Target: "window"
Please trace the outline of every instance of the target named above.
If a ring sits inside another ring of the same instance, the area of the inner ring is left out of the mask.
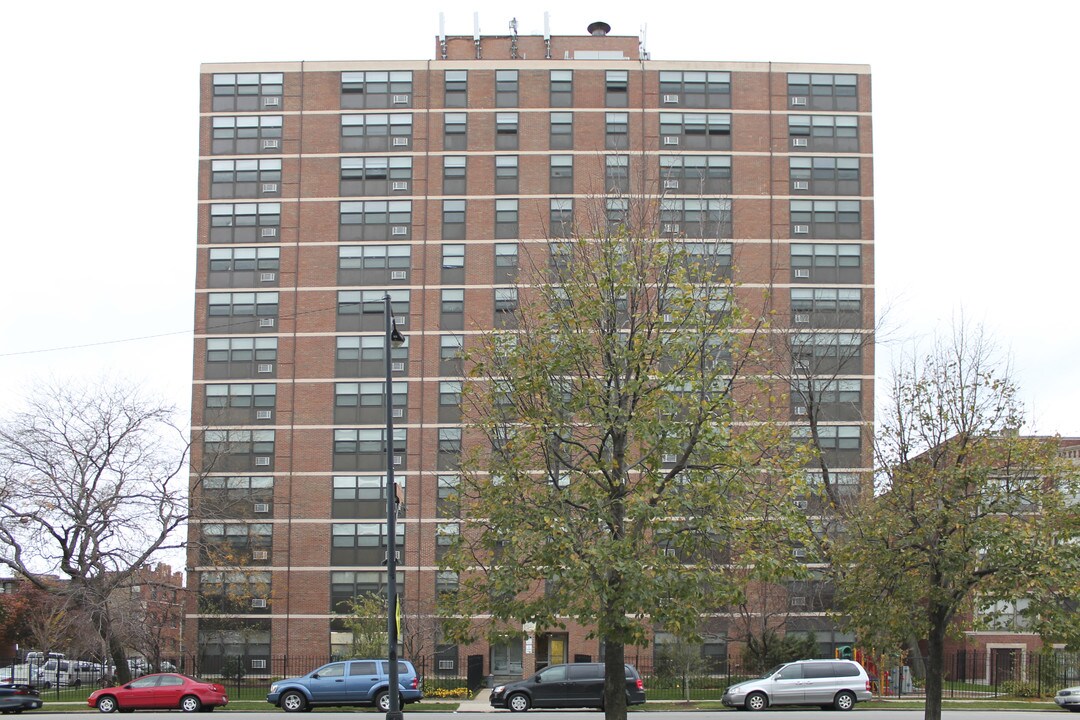
[[[459,523],[438,523],[435,528],[436,554],[436,561],[441,560],[452,546],[457,542],[460,532]],[[457,583],[456,573],[454,573],[454,589],[456,589]]]
[[[335,384],[334,422],[338,424],[386,422],[385,380],[375,382],[340,382]],[[407,382],[392,382],[392,408],[395,417],[405,419],[408,405],[407,390]]]
[[[702,282],[730,277],[732,269],[732,255],[733,249],[731,243],[719,242],[693,243],[689,242],[683,245],[687,260],[690,265],[690,273],[692,278],[697,278]]]
[[[439,570],[436,574],[435,588],[437,594],[453,593],[458,591],[459,584],[459,577],[457,572]],[[436,547],[436,554],[438,558],[445,553],[445,547],[441,544]],[[440,542],[444,539],[440,537]]]
[[[387,523],[333,523],[331,535],[331,565],[366,565],[377,566],[385,563],[388,549]],[[395,527],[395,552],[399,554],[404,550],[405,535],[405,525],[398,522]]]
[[[550,126],[549,147],[553,150],[567,150],[573,148],[573,112],[554,112],[550,114]]]
[[[280,247],[239,247],[237,248],[210,248],[209,253],[209,264],[208,283],[211,288],[240,287],[246,288],[278,284]]]
[[[550,89],[549,103],[551,107],[573,107],[573,70],[552,70],[549,75]]]
[[[454,334],[440,335],[440,373],[444,375],[460,375],[462,371],[463,336]]]
[[[732,190],[732,161],[730,156],[710,155],[663,155],[659,157],[662,191],[669,194],[730,194]]]
[[[518,149],[518,122],[519,118],[518,113],[496,113],[496,127],[495,148],[499,150],[514,150]]]
[[[461,442],[462,432],[461,428],[439,428],[438,433],[438,443],[437,470],[452,470],[457,469],[462,447]]]
[[[466,238],[466,199],[443,200],[442,227],[442,238],[456,240]]]
[[[552,198],[549,203],[550,207],[549,224],[548,232],[553,237],[572,237],[574,232],[573,199],[569,198]]]
[[[661,202],[660,223],[660,234],[667,236],[680,236],[694,238],[732,238],[731,199],[693,199],[663,198]]]
[[[368,201],[341,201],[339,213],[339,240],[346,241],[373,240],[411,240],[412,202],[408,200],[388,201],[380,200]]]
[[[495,194],[517,194],[519,182],[519,158],[515,155],[510,155],[506,156],[495,156]]]
[[[858,455],[861,448],[861,427],[856,425],[825,425],[817,427],[821,451],[839,458],[845,459],[854,464],[858,464]],[[805,426],[795,426],[793,430],[793,436],[796,441],[803,442],[811,442],[810,428]]]
[[[665,105],[675,105],[691,108],[731,108],[730,72],[678,71],[660,71],[659,76],[659,89],[661,96],[661,102]]]
[[[857,76],[853,74],[820,74],[788,73],[788,90],[789,106],[793,108],[804,108],[808,110],[837,110],[854,111],[858,110],[857,86]]]
[[[495,288],[494,296],[495,326],[502,328],[516,326],[516,319],[515,314],[518,308],[518,293],[517,288]]]
[[[398,327],[403,329],[407,326],[410,309],[410,290],[384,290],[344,290],[338,292],[337,317],[337,331],[357,330],[362,331],[380,331],[385,329],[384,308],[385,310],[384,296],[389,295],[391,299],[391,311]]]
[[[464,328],[464,289],[442,289],[441,294],[441,306],[440,325],[441,329],[459,330]]]
[[[731,115],[724,113],[660,113],[661,149],[666,150],[731,150]]]
[[[404,283],[408,281],[411,264],[411,247],[407,245],[344,245],[338,247],[338,269],[337,280],[339,285],[384,285],[388,283]]]
[[[265,564],[268,560],[260,557],[259,550],[267,554],[272,546],[272,523],[265,523],[226,522],[224,523],[205,523],[200,527],[204,546],[202,553],[203,562],[215,564],[237,564],[239,560],[246,566]]]
[[[204,467],[222,472],[235,471],[250,471],[254,470],[268,472],[273,470],[275,435],[275,430],[206,430],[204,434],[204,450],[203,457]]]
[[[574,192],[573,171],[573,155],[553,155],[549,157],[550,167],[550,174],[549,191],[552,193],[563,193],[570,194]]]
[[[341,151],[346,152],[378,152],[407,150],[412,146],[412,114],[361,114],[361,115],[341,115]]]
[[[789,157],[789,172],[792,192],[820,195],[861,195],[859,169],[860,159],[856,157]]]
[[[340,159],[340,196],[359,196],[372,195],[385,196],[394,193],[408,193],[412,183],[412,157],[348,157]]]
[[[275,154],[282,152],[281,144],[283,121],[282,116],[242,116],[238,117],[213,117],[212,124],[211,153],[216,154],[255,154],[267,152]]]
[[[244,293],[209,293],[208,298],[208,307],[207,332],[235,333],[256,332],[276,332],[278,311],[279,296],[277,292],[246,292]]]
[[[441,518],[450,517],[458,517],[460,512],[460,504],[458,495],[459,481],[458,475],[439,475],[437,483],[436,515]]]
[[[858,126],[859,118],[855,116],[788,115],[788,126],[790,142],[793,148],[805,148],[810,151],[820,151],[859,152]]]
[[[385,377],[385,334],[366,336],[340,336],[336,338],[336,357],[335,373],[337,377]],[[397,374],[406,374],[408,370],[409,346],[409,339],[407,335],[402,346],[391,348],[391,372]]]
[[[271,596],[271,572],[229,571],[203,571],[199,577],[199,611],[205,613],[245,614],[255,612],[269,612],[269,600]],[[262,599],[266,601],[258,606],[253,605],[252,599]]]
[[[387,573],[383,571],[335,571],[330,574],[331,585],[330,589],[331,607],[331,612],[346,614],[352,614],[352,601],[359,597],[370,596],[386,597]],[[404,585],[402,574],[399,572],[397,586],[398,598],[404,598]]]
[[[510,283],[516,280],[518,273],[518,245],[514,243],[497,243],[494,247],[494,283]]]
[[[200,486],[200,502],[206,503],[210,512],[220,517],[249,518],[272,516],[273,491],[274,481],[273,476],[205,476]]]
[[[232,203],[210,205],[210,243],[237,243],[276,242],[280,241],[281,207],[280,203]]]
[[[244,160],[211,160],[212,175],[211,198],[240,198],[275,197],[281,196],[282,160],[275,158]]]
[[[608,198],[605,202],[606,218],[609,230],[615,232],[627,222],[628,204],[628,200],[624,198]]]
[[[792,336],[791,343],[794,369],[797,374],[820,374],[829,372],[850,374],[862,372],[862,347],[872,341],[870,337],[857,333],[833,332],[799,332]]]
[[[814,327],[858,327],[861,323],[861,288],[840,288],[800,287],[790,289],[792,322],[794,326],[805,324]]]
[[[605,114],[605,145],[606,149],[625,150],[629,149],[628,132],[628,113],[620,112],[610,112]]]
[[[459,194],[463,194],[467,193],[466,176],[467,161],[466,156],[444,156],[443,161],[443,194],[450,195]]]
[[[273,421],[276,402],[276,385],[272,383],[233,383],[231,384],[208,384],[204,386],[205,394],[205,423],[215,425],[231,425]]]
[[[495,225],[495,238],[503,239],[508,238],[515,238],[519,236],[518,215],[518,199],[499,199],[495,201],[496,212]]]
[[[442,252],[441,269],[442,267],[441,277],[443,284],[459,284],[464,282],[465,252],[465,245],[461,244],[443,244],[441,248]]]
[[[843,201],[825,200],[790,200],[791,233],[793,238],[805,237],[820,238],[857,239],[861,238],[860,204],[858,200]]]
[[[270,620],[237,620],[230,617],[226,622],[228,629],[222,629],[214,619],[207,618],[200,621],[198,640],[199,646],[206,655],[208,663],[213,663],[212,667],[220,667],[227,657],[232,658],[239,657],[246,658],[252,663],[269,660],[270,652]]]
[[[629,192],[629,155],[605,155],[605,193],[620,194]]]
[[[347,71],[341,73],[341,109],[363,109],[400,107],[405,108],[412,107],[413,79],[411,71],[369,71],[363,72]]]
[[[836,379],[832,380],[803,378],[795,381],[790,397],[794,418],[798,419],[813,411],[818,421],[853,420],[861,420],[861,381],[857,379]]]
[[[519,105],[518,76],[518,70],[496,70],[496,84],[495,91],[496,107],[516,107]]]
[[[444,76],[444,107],[451,108],[463,108],[467,106],[467,70],[446,70]]]
[[[862,278],[861,267],[861,246],[854,244],[832,244],[822,243],[806,244],[794,243],[790,245],[792,280],[796,282],[827,282],[860,283]]]
[[[387,445],[385,428],[372,429],[334,429],[333,470],[349,470],[374,471],[385,470]],[[393,432],[393,458],[395,469],[402,470],[406,469],[407,433],[406,428],[395,428]]]
[[[243,73],[241,74],[214,74],[212,79],[213,91],[212,109],[216,112],[223,111],[241,111],[250,112],[276,109],[282,106],[283,86],[283,73]]]
[[[463,150],[467,149],[467,113],[446,113],[444,116],[444,150]]]
[[[382,474],[371,475],[335,475],[332,481],[332,518],[386,518],[386,476]],[[396,477],[396,483],[403,488],[405,477]]]
[[[207,379],[274,377],[276,370],[278,339],[274,337],[244,337],[239,338],[207,338],[206,343],[206,359],[205,374]]]
[[[461,415],[461,397],[462,383],[458,381],[444,381],[439,383],[439,398],[438,421],[442,423],[455,423],[460,421]]]
[[[605,82],[605,101],[607,107],[628,107],[628,71],[622,70],[610,70],[606,71]]]

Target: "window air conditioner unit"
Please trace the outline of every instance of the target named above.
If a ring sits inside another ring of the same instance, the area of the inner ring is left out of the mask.
[[[679,136],[663,136],[663,145],[679,145]]]
[[[270,509],[269,503],[254,503],[254,513],[269,513]]]
[[[796,137],[791,139],[791,145],[794,147],[808,147],[808,142],[807,138],[800,137]]]
[[[396,465],[401,465],[403,461],[403,456],[399,455],[394,455],[393,458],[393,463],[396,467]]]
[[[795,225],[793,229],[794,234],[809,234],[809,225]]]
[[[271,227],[263,227],[260,233],[262,237],[277,237],[277,228]]]
[[[670,313],[665,313],[662,317],[662,321],[665,323],[669,323],[673,321],[673,317]]]
[[[253,670],[266,669],[267,665],[265,659],[253,659],[251,662],[251,667]]]
[[[390,276],[391,280],[402,280],[407,279],[407,271],[400,270],[398,271],[391,271]]]
[[[255,458],[255,463],[254,461],[255,466],[270,466],[270,457],[266,456],[259,456]]]
[[[802,180],[794,180],[793,183],[793,190],[809,190],[809,185],[808,181]]]
[[[798,268],[794,270],[794,278],[810,278],[810,270],[806,268]]]
[[[392,408],[392,417],[397,418],[402,418],[404,415],[404,408]]]
[[[259,318],[259,327],[275,327],[275,318]]]
[[[263,183],[262,186],[262,193],[278,192],[278,183]]]
[[[279,149],[279,139],[264,139],[262,145],[263,149]]]
[[[392,190],[397,191],[403,191],[408,189],[408,182],[404,181],[394,181],[392,184]]]
[[[806,406],[795,406],[793,412],[796,416],[803,416],[807,415],[807,410]]]
[[[269,560],[269,551],[265,550],[252,550],[252,560]]]
[[[680,225],[676,223],[669,223],[663,225],[663,233],[678,233],[680,230]]]
[[[808,506],[808,501],[804,500],[795,500],[794,505],[796,508],[805,510]]]
[[[451,660],[438,660],[438,670],[453,670],[455,667],[455,661]]]
[[[394,316],[394,322],[400,327],[405,327],[407,323],[407,316]]]
[[[409,229],[405,226],[393,226],[391,234],[395,236],[400,236],[407,235]]]
[[[802,558],[806,556],[806,552],[805,548],[793,548],[793,556],[797,558]]]
[[[669,180],[664,180],[663,185],[664,189],[679,189],[679,181],[676,179],[667,179]]]
[[[272,272],[264,272],[260,274],[260,281],[265,282],[273,282],[276,278],[276,273]]]
[[[792,96],[790,99],[791,106],[805,106],[807,103],[807,98],[804,96]]]
[[[394,95],[392,100],[393,104],[407,104],[409,101],[409,95],[400,94],[398,95]]]
[[[280,97],[264,97],[263,100],[263,105],[266,107],[275,107],[280,105]]]
[[[661,459],[662,463],[666,464],[673,463],[677,461],[677,455],[668,453],[662,455]]]
[[[804,596],[792,596],[790,599],[790,604],[793,606],[805,606],[806,602]]]
[[[392,141],[392,146],[407,146],[409,143],[409,139],[406,137],[394,137]]]
[[[675,104],[679,103],[679,94],[664,94],[663,97],[663,102],[667,104]]]
[[[273,373],[273,364],[266,363],[268,364],[258,364],[257,369],[258,373]]]
[[[256,420],[268,420],[272,418],[272,410],[256,410]]]
[[[405,362],[392,362],[391,367],[393,372],[401,372],[405,370]]]
[[[794,323],[799,324],[804,324],[809,323],[810,319],[809,314],[794,314]]]
[[[251,608],[266,608],[267,604],[266,599],[262,598],[251,598]]]

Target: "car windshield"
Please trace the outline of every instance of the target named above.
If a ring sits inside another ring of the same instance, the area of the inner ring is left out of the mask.
[[[778,665],[771,669],[762,676],[762,678],[767,678],[772,676],[781,670],[786,667],[787,663],[782,664]]]

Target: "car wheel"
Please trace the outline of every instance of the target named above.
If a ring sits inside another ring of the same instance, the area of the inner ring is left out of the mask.
[[[852,709],[856,703],[856,697],[850,691],[840,691],[835,697],[833,705],[833,709],[840,711],[848,711]]]
[[[182,698],[180,702],[180,709],[185,712],[196,712],[200,710],[202,706],[202,704],[198,697],[191,695],[187,695]]]
[[[96,704],[99,711],[103,713],[111,713],[118,709],[116,701],[114,697],[106,695],[99,698]]]
[[[382,712],[390,712],[390,696],[388,691],[383,691],[376,695],[375,702],[376,707]],[[399,693],[398,702],[398,706],[397,710],[401,711],[403,704],[402,699]]]
[[[515,693],[508,698],[506,702],[509,709],[513,712],[526,712],[530,707],[530,700],[524,693]]]
[[[744,705],[747,710],[754,711],[760,711],[766,709],[769,703],[767,697],[763,693],[755,692],[749,695],[745,700]]]
[[[52,685],[50,681],[44,681],[42,685],[43,689],[47,690],[51,689]]]
[[[75,689],[79,689],[81,686],[81,679],[75,679],[73,686]]]
[[[304,711],[307,707],[307,703],[306,699],[301,693],[293,691],[285,694],[280,701],[280,706],[287,712],[299,712]]]

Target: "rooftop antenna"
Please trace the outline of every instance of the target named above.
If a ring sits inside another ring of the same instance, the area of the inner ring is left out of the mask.
[[[647,33],[647,24],[641,25],[640,34],[639,48],[642,59],[646,60],[646,61],[651,59],[646,47]]]
[[[515,16],[509,23],[509,28],[511,32],[511,59],[518,59],[517,46],[517,34],[518,24]]]
[[[445,21],[444,12],[439,12],[439,39],[441,60],[447,60],[447,48],[445,32]]]
[[[476,58],[477,60],[482,59],[481,42],[480,31],[479,16],[478,12],[474,12],[474,39]]]
[[[545,59],[552,59],[551,50],[550,19],[550,12],[545,11],[544,14],[544,30],[545,52]]]

